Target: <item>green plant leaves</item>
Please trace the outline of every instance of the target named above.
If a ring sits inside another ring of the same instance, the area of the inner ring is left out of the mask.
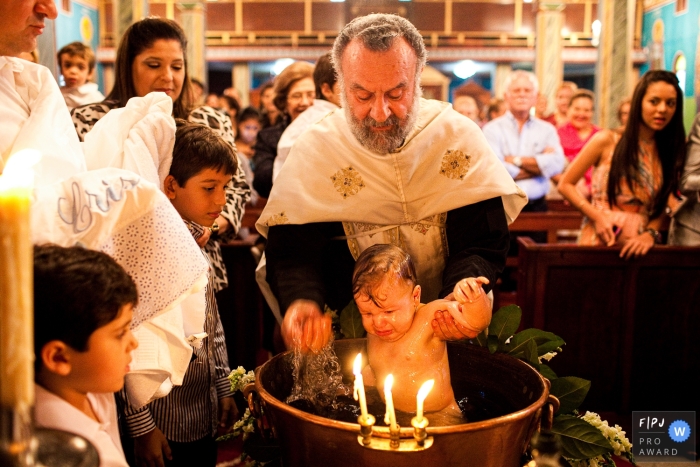
[[[555,379],[551,381],[551,386],[550,393],[558,398],[560,403],[559,413],[564,414],[572,412],[579,407],[585,398],[591,386],[591,382],[581,378],[570,376]]]
[[[559,435],[561,439],[562,447],[562,454],[571,459],[587,459],[608,453],[613,451],[612,447],[609,442],[597,428],[580,418],[568,415],[560,415],[555,418],[551,431]]]
[[[526,361],[533,365],[539,365],[538,355],[537,350],[537,346],[534,340],[529,340],[525,342],[524,351],[524,357]]]
[[[509,305],[499,309],[493,316],[488,328],[489,335],[494,335],[498,339],[499,343],[504,344],[506,340],[514,334],[518,328],[521,320],[522,312],[520,308],[516,305]]]
[[[558,377],[554,371],[548,365],[544,364],[540,364],[535,368],[537,368],[541,375],[548,379],[552,381],[558,378]]]
[[[354,300],[351,300],[349,304],[340,312],[340,326],[342,334],[346,338],[358,338],[365,337],[366,332],[362,324],[362,319]]]
[[[556,350],[565,344],[564,340],[558,336],[550,332],[543,331],[538,329],[531,328],[522,331],[514,335],[509,344],[504,345],[503,351],[517,358],[525,357],[525,351],[531,340],[536,345],[538,357],[547,353]]]
[[[488,327],[487,329],[481,332],[476,338],[476,342],[479,346],[484,347],[488,346],[487,345],[488,331]]]
[[[488,335],[487,342],[487,346],[489,350],[489,352],[493,354],[494,353],[498,350],[499,346],[499,342],[496,336],[492,335]]]

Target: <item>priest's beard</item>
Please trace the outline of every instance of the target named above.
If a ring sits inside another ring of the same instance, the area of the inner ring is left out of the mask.
[[[361,120],[355,117],[346,100],[343,101],[347,121],[351,131],[361,144],[371,151],[380,154],[387,154],[402,146],[406,138],[415,125],[419,113],[421,92],[422,91],[418,83],[414,92],[414,101],[404,120],[399,119],[396,115],[392,114],[383,122],[378,122],[370,116],[368,116]],[[372,127],[382,127],[388,124],[391,125],[391,129],[387,131],[377,132],[372,131]]]

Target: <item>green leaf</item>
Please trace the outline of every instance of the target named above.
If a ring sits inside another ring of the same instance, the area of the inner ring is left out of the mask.
[[[487,339],[488,335],[487,333],[488,329],[487,329],[483,331],[475,338],[477,344],[482,347],[486,347],[487,345]]]
[[[562,454],[571,459],[588,459],[611,452],[613,449],[609,442],[597,428],[580,418],[568,415],[560,415],[555,417],[551,431],[559,435],[561,439],[562,449]]]
[[[564,341],[558,336],[550,332],[543,331],[538,329],[530,328],[522,331],[514,335],[509,344],[502,346],[501,350],[513,356],[515,356],[524,351],[530,340],[534,341],[537,347],[538,356],[542,355],[564,345]]]
[[[488,328],[489,335],[493,335],[497,337],[499,343],[504,344],[507,339],[515,333],[520,323],[522,312],[520,308],[516,305],[509,305],[501,308],[494,314]]]
[[[551,386],[550,393],[558,398],[560,402],[560,406],[559,413],[564,414],[569,413],[578,408],[585,398],[591,386],[591,382],[581,378],[570,376],[555,379],[551,381]]]
[[[536,366],[538,370],[542,376],[552,381],[558,378],[558,377],[554,371],[548,365],[544,364],[540,364]]]
[[[342,334],[346,338],[357,338],[364,337],[366,333],[362,323],[362,318],[356,305],[353,299],[341,312],[340,317],[340,325]]]
[[[535,365],[539,364],[537,352],[537,346],[534,340],[528,340],[524,352],[524,357],[530,364]]]
[[[489,350],[491,354],[495,353],[498,349],[499,345],[498,339],[493,335],[489,335],[487,339],[487,345]]]

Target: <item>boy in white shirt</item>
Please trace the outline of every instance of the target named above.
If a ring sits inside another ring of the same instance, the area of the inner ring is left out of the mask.
[[[96,83],[90,82],[94,74],[95,64],[95,56],[90,47],[80,42],[73,42],[61,48],[57,54],[60,71],[64,78],[65,86],[61,86],[60,88],[69,110],[82,105],[104,101],[104,95],[99,91]]]
[[[35,411],[36,425],[71,432],[82,436],[92,443],[98,451],[101,467],[128,467],[120,442],[114,393],[122,388],[131,358],[131,352],[139,345],[131,333],[132,310],[137,301],[136,286],[128,274],[114,260],[104,253],[79,247],[66,248],[53,245],[36,246],[34,252],[35,364],[36,400]]]

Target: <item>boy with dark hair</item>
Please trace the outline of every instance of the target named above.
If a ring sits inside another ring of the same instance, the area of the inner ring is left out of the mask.
[[[104,101],[104,95],[99,91],[96,83],[90,82],[94,74],[95,64],[95,55],[90,47],[80,42],[75,41],[61,48],[57,55],[60,72],[64,76],[65,85],[60,88],[69,110],[82,105]]]
[[[313,77],[316,89],[317,98],[331,102],[337,106],[341,106],[340,99],[339,87],[337,83],[337,76],[331,58],[331,53],[329,52],[320,57],[314,68]]]
[[[131,358],[131,353],[138,345],[131,332],[132,310],[137,301],[136,286],[130,277],[114,260],[104,253],[79,247],[67,248],[51,245],[34,248],[34,327],[36,399],[36,425],[80,434],[95,446],[99,454],[101,467],[127,466],[119,436],[114,393],[122,388]]]
[[[124,409],[127,432],[133,439],[136,465],[194,466],[215,466],[217,455],[215,438],[219,424],[225,427],[233,421],[236,411],[227,377],[230,372],[224,335],[214,295],[213,279],[211,272],[206,290],[206,314],[204,327],[207,337],[200,348],[196,348],[181,386],[177,386],[166,396],[138,409],[125,405]],[[164,191],[190,230],[200,246],[204,245],[212,232],[217,230],[216,219],[225,203],[225,188],[238,168],[235,149],[207,127],[178,120],[172,163],[168,175],[164,181]]]

